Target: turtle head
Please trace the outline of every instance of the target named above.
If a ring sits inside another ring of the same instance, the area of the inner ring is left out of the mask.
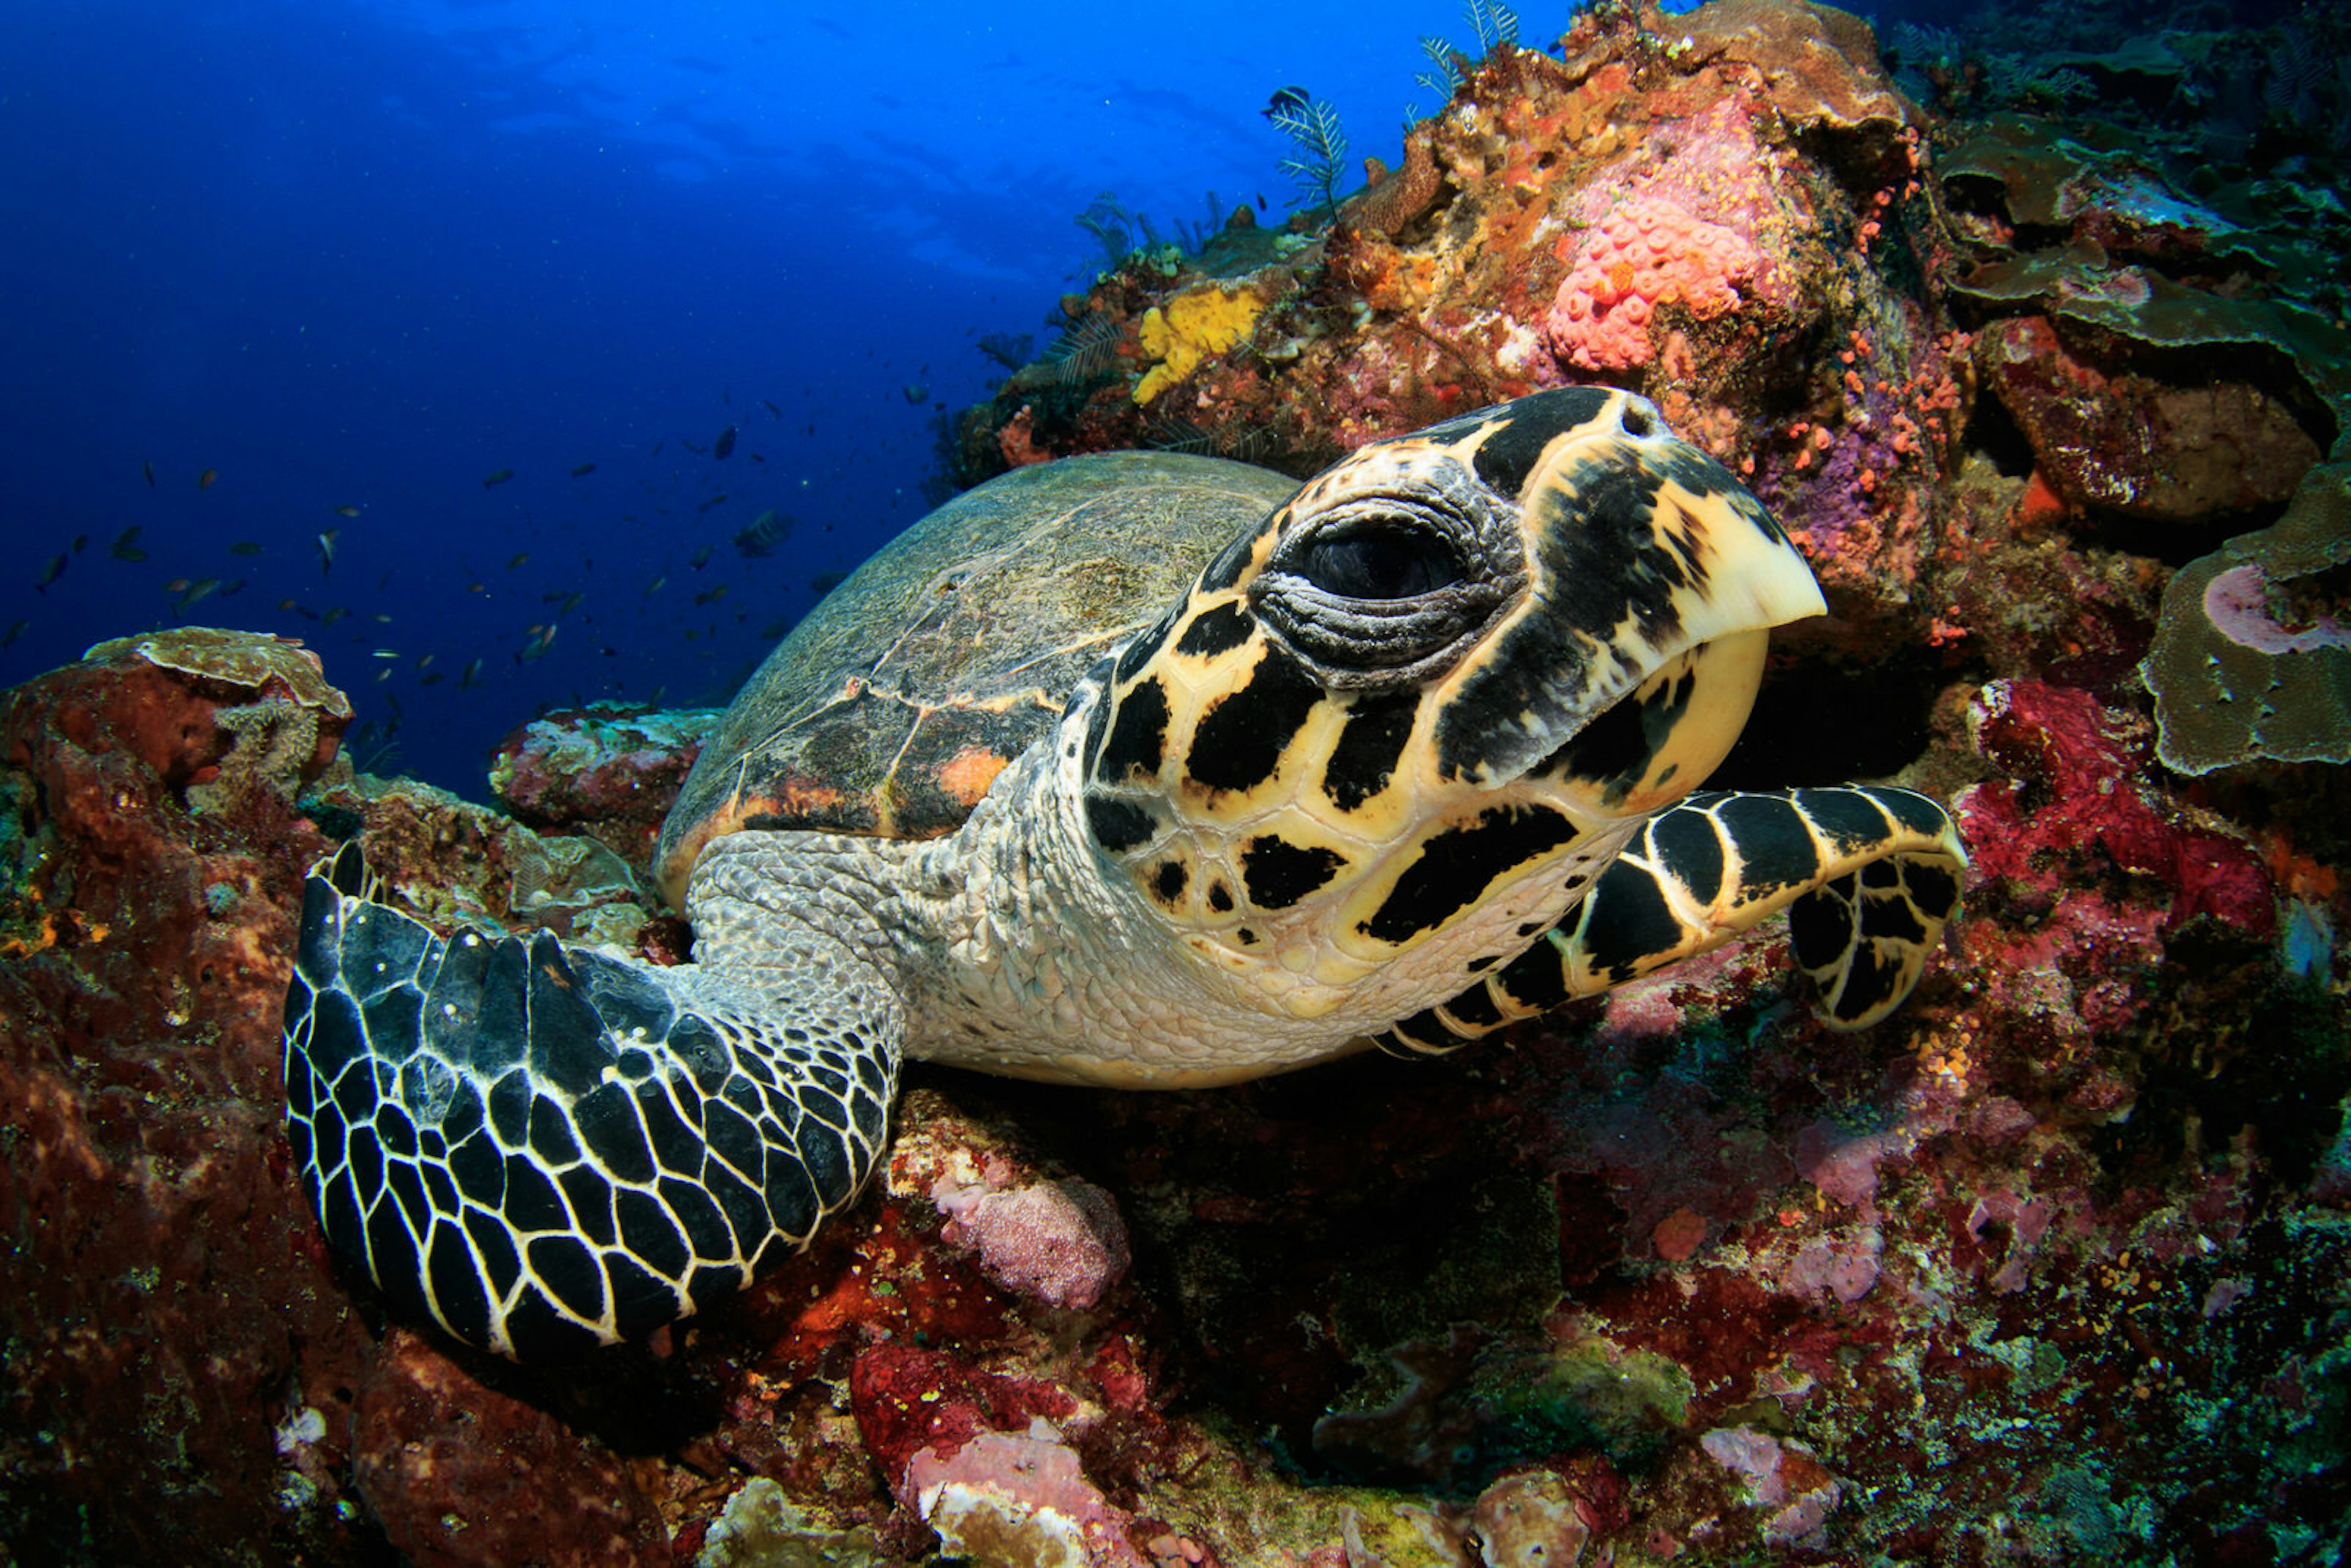
[[[1647,401],[1610,388],[1547,391],[1361,450],[1318,476],[1209,563],[1185,601],[1124,648],[1103,681],[1079,758],[1086,823],[1101,852],[1196,950],[1236,973],[1278,977],[1285,1009],[1303,1014],[1396,991],[1399,1004],[1518,949],[1569,907],[1640,821],[1697,787],[1738,738],[1760,683],[1769,628],[1824,610],[1811,572],[1766,510],[1717,462],[1671,433]]]

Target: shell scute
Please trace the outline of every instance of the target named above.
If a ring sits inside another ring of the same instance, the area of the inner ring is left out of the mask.
[[[696,855],[711,840],[745,828],[806,829],[915,839],[950,832],[965,820],[999,771],[1057,723],[1067,695],[1090,668],[1181,600],[1207,561],[1290,497],[1294,481],[1246,465],[1176,453],[1122,453],[1066,459],[1013,472],[964,495],[907,528],[819,604],[747,682],[684,784],[655,853],[663,888],[675,899]]]

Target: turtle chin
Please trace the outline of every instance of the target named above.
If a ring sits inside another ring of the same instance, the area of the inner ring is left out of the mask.
[[[1740,735],[1759,690],[1769,642],[1768,630],[1730,633],[1684,652],[1653,672],[1639,685],[1529,768],[1526,775],[1552,785],[1575,812],[1594,821],[1637,819],[1652,815],[1698,788],[1719,764]]]

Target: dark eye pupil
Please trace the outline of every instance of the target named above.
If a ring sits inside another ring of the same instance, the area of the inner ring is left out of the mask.
[[[1300,565],[1300,573],[1329,594],[1361,600],[1395,600],[1425,594],[1458,580],[1459,570],[1451,551],[1437,541],[1415,531],[1395,528],[1363,528],[1321,538],[1310,545]]]

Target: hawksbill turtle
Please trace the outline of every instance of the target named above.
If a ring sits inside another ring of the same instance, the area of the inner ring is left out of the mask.
[[[773,651],[702,752],[658,841],[657,875],[695,930],[695,962],[664,967],[536,936],[443,935],[388,904],[353,842],[311,870],[285,1018],[287,1126],[303,1183],[330,1246],[403,1307],[472,1343],[519,1358],[624,1339],[706,1305],[854,1198],[877,1163],[904,1057],[1039,1079],[1144,1087],[1209,1086],[1302,1067],[1367,1047],[1431,1054],[1722,944],[1782,908],[1832,1024],[1868,1025],[1906,997],[1958,902],[1964,852],[1946,811],[1923,795],[1883,786],[1693,794],[1740,733],[1761,680],[1770,628],[1825,609],[1810,570],[1762,505],[1639,397],[1607,388],[1552,389],[1363,448],[1306,484],[1218,459],[1146,452],[1071,458],[1004,476],[934,512],[863,567]]]

